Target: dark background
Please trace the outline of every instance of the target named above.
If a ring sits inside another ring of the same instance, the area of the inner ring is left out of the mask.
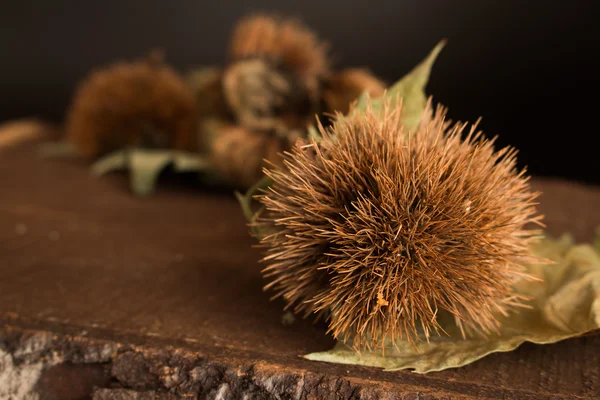
[[[374,72],[391,83],[405,74],[443,37],[449,40],[434,68],[428,91],[437,101],[449,106],[451,118],[473,121],[482,115],[482,127],[489,136],[499,135],[499,145],[510,144],[520,149],[520,164],[536,175],[559,176],[574,180],[600,183],[600,175],[596,155],[599,150],[592,142],[597,134],[592,107],[598,100],[585,100],[595,92],[590,88],[598,70],[592,66],[599,40],[591,1],[438,0],[369,1],[365,0],[303,1],[160,1],[5,1],[0,1],[0,120],[36,116],[60,122],[74,86],[90,68],[119,59],[141,56],[154,46],[165,49],[168,61],[183,71],[196,65],[223,64],[226,60],[226,48],[231,28],[239,17],[255,11],[274,11],[284,15],[299,17],[330,43],[338,67],[367,65]]]

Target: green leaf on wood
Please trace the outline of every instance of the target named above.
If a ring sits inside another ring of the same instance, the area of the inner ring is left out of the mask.
[[[99,176],[111,172],[121,170],[129,170],[130,182],[130,186],[134,194],[141,197],[150,195],[155,191],[158,178],[163,170],[169,166],[172,166],[175,172],[206,172],[212,170],[211,165],[206,159],[199,154],[168,150],[140,149],[123,149],[111,153],[94,163],[91,168],[92,175]]]
[[[531,309],[522,309],[505,317],[500,317],[501,325],[499,333],[488,336],[463,339],[460,333],[452,323],[444,327],[449,336],[431,338],[429,343],[425,340],[415,343],[398,340],[396,349],[390,345],[383,355],[380,351],[358,353],[340,342],[332,350],[305,355],[308,360],[379,367],[389,371],[412,368],[417,374],[459,367],[473,362],[491,353],[511,351],[526,341],[541,344],[552,343],[589,332],[600,328],[600,255],[590,244],[575,245],[569,235],[557,240],[545,239],[531,250],[545,259],[553,260],[554,264],[538,264],[528,266],[529,273],[542,279],[538,281],[519,281],[515,287],[516,292],[530,297]]]
[[[206,157],[202,157],[195,153],[174,152],[173,156],[173,160],[174,170],[178,172],[199,172],[208,171],[212,168],[210,163]]]
[[[135,150],[130,153],[129,161],[130,183],[132,191],[138,196],[146,196],[152,194],[155,190],[156,184],[158,177],[163,170],[173,162],[174,156],[172,152],[145,150]]]
[[[91,167],[91,171],[92,175],[96,176],[100,176],[110,172],[127,169],[128,165],[128,154],[126,150],[118,150],[107,155],[103,157],[94,163]]]

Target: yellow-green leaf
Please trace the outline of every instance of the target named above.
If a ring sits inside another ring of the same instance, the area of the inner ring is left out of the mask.
[[[389,101],[391,105],[402,100],[402,119],[403,123],[409,130],[413,130],[417,127],[421,117],[426,107],[427,97],[425,93],[425,88],[429,79],[432,67],[437,57],[446,43],[445,40],[438,43],[436,47],[430,52],[428,56],[409,73],[389,88],[383,96],[372,100],[372,107],[374,112],[380,111],[384,101]],[[352,111],[361,113],[365,111],[369,97],[367,93],[362,93]]]

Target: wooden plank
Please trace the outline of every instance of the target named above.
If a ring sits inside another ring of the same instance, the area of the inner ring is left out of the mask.
[[[84,165],[73,161],[43,160],[35,152],[35,143],[23,143],[0,153],[0,399],[19,389],[4,376],[46,399],[82,398],[93,395],[95,399],[195,398],[304,399],[407,399],[448,398],[567,399],[600,397],[600,336],[589,336],[544,346],[526,344],[511,353],[493,355],[464,368],[422,375],[407,371],[388,373],[377,369],[313,362],[302,359],[300,355],[329,348],[334,341],[325,334],[325,326],[301,320],[289,326],[282,325],[282,302],[270,301],[260,274],[259,253],[253,248],[237,203],[228,191],[199,188],[179,179],[163,179],[155,196],[143,200],[130,195],[123,174],[98,179],[90,177]],[[589,240],[600,220],[600,189],[554,180],[536,180],[534,185],[545,192],[540,202],[551,234],[571,230],[579,240]]]

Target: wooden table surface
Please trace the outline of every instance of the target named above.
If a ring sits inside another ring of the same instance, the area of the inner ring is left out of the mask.
[[[463,368],[421,375],[407,371],[387,372],[372,368],[312,362],[301,358],[301,354],[328,349],[334,344],[323,326],[299,319],[289,327],[282,324],[282,303],[262,291],[259,256],[247,231],[239,208],[231,193],[212,191],[171,179],[162,180],[156,195],[140,200],[129,193],[125,176],[117,174],[98,179],[90,177],[85,165],[74,161],[41,159],[35,152],[37,142],[31,141],[0,150],[0,399],[21,398],[27,393],[38,393],[42,399],[148,399],[152,398],[279,399],[399,399],[468,398],[545,399],[600,398],[600,336],[589,336],[543,346],[527,344],[512,352],[492,355]],[[535,180],[535,187],[544,191],[540,206],[552,235],[571,230],[579,241],[589,241],[600,222],[600,189],[553,180]]]

